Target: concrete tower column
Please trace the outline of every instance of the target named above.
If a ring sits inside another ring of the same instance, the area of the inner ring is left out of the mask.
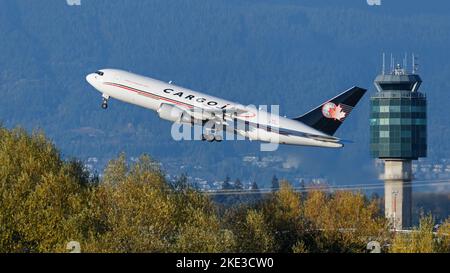
[[[400,230],[412,227],[412,187],[411,183],[412,179],[412,165],[411,160],[391,159],[385,159],[385,169],[382,178],[385,182],[385,215],[387,219],[389,219],[392,225],[395,230]]]

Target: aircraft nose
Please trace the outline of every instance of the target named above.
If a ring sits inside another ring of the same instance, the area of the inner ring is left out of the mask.
[[[93,85],[94,79],[95,81],[95,76],[93,74],[89,74],[86,76],[86,80],[89,84]]]

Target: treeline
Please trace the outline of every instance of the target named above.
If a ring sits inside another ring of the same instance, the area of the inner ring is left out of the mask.
[[[302,195],[293,191],[289,183],[281,181],[279,189],[256,203],[238,205],[221,209],[207,196],[195,190],[184,179],[170,185],[156,163],[148,156],[144,155],[136,163],[128,164],[123,154],[111,161],[100,179],[84,170],[82,162],[75,160],[64,160],[55,146],[41,133],[28,134],[24,130],[0,128],[0,252],[66,252],[66,244],[72,240],[80,242],[82,252],[312,252],[365,252],[368,241],[379,241],[384,251],[415,252],[450,252],[449,227],[449,220],[440,228],[437,234],[432,233],[433,223],[432,218],[424,218],[418,231],[406,236],[391,233],[387,222],[381,214],[375,201],[369,201],[361,193],[338,192],[331,195],[318,191]]]

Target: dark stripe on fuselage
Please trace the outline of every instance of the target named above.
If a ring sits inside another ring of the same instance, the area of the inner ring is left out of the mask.
[[[110,82],[106,82],[103,84],[120,88],[131,91],[143,96],[161,100],[163,100],[174,103],[174,104],[188,106],[186,107],[191,108],[195,106],[190,104],[189,104],[179,101],[167,98],[150,92],[135,88],[126,85]]]

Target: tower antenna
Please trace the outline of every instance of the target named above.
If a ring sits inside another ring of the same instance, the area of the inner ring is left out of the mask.
[[[406,73],[407,65],[407,52],[405,52],[404,57],[403,64],[403,68]]]
[[[393,55],[391,52],[390,59],[390,66],[391,74],[394,70],[394,64]]]
[[[415,58],[414,72],[415,72],[416,74],[419,69],[418,57],[416,55]]]
[[[383,51],[382,58],[383,58],[382,63],[382,75],[385,75],[385,54]]]

